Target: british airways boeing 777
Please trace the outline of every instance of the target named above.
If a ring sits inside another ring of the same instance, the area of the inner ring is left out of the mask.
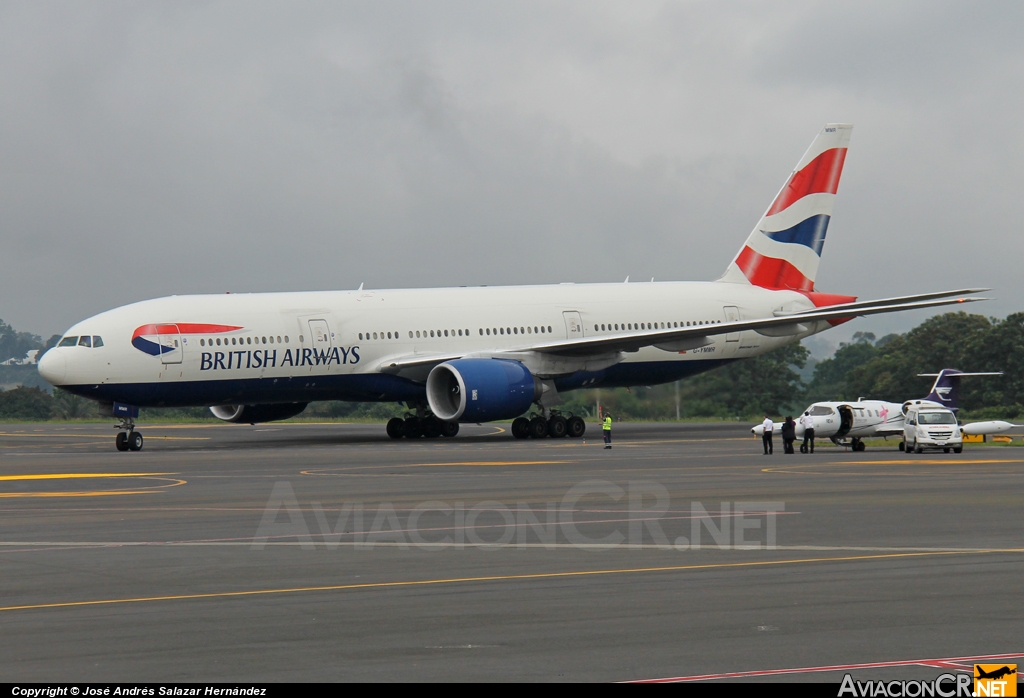
[[[176,296],[143,301],[98,314],[73,326],[39,362],[40,374],[53,385],[108,405],[120,420],[116,446],[121,450],[141,450],[143,436],[134,428],[139,406],[209,406],[217,418],[249,424],[299,415],[311,400],[385,401],[405,403],[415,414],[388,423],[390,436],[455,436],[459,423],[512,419],[515,437],[583,436],[584,420],[559,414],[560,394],[578,388],[648,385],[673,381],[792,343],[854,317],[982,300],[962,297],[986,289],[967,289],[858,302],[856,297],[816,292],[815,279],[852,128],[849,124],[825,125],[720,279],[713,281],[420,289]],[[521,416],[536,406],[533,419]]]

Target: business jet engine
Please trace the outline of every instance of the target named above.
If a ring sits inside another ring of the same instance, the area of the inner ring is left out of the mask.
[[[428,403],[435,416],[445,421],[479,422],[514,418],[526,411],[534,401],[540,397],[542,390],[541,381],[535,377],[519,362],[501,359],[459,359],[440,364],[432,369],[427,379],[426,388]]]
[[[251,424],[282,420],[295,416],[304,411],[308,403],[289,403],[246,405],[238,405],[216,406],[210,407],[211,412],[219,419],[234,423],[246,423]]]

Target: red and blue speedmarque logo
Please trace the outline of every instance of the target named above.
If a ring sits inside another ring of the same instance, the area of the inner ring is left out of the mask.
[[[176,345],[179,337],[195,335],[210,335],[227,333],[243,329],[243,327],[212,324],[188,323],[167,323],[165,324],[150,324],[138,327],[133,333],[131,343],[137,349],[151,356],[165,356],[180,351],[180,347]]]

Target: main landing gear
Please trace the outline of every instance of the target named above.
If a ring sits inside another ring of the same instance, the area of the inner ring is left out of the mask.
[[[547,437],[558,438],[566,437],[579,438],[584,435],[586,428],[584,420],[578,416],[572,415],[567,418],[555,412],[547,419],[540,415],[533,416],[532,418],[520,417],[514,420],[511,427],[512,435],[518,439],[534,438],[538,439]]]
[[[393,418],[388,421],[386,428],[387,433],[392,439],[425,437],[430,438],[444,437],[449,438],[455,437],[459,432],[459,423],[443,421],[432,415],[421,417],[410,415],[403,418]]]
[[[132,418],[126,417],[122,417],[115,428],[119,430],[115,440],[115,445],[118,451],[142,451],[144,440],[142,434],[135,430],[135,426]]]

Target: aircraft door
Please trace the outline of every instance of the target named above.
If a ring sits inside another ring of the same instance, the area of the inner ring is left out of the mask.
[[[838,431],[836,432],[835,437],[839,438],[844,436],[853,428],[854,422],[854,414],[852,408],[847,405],[840,405],[838,409],[840,417],[840,426]]]
[[[158,345],[160,349],[160,357],[163,364],[181,364],[183,356],[183,347],[182,340],[178,326],[175,324],[162,324],[157,326],[157,333]]]
[[[727,358],[735,355],[740,345],[741,332],[730,332],[725,335],[725,341],[722,346],[722,350],[721,357]],[[736,322],[740,320],[740,314],[737,306],[724,306],[723,310],[726,322]]]
[[[738,322],[740,319],[739,311],[737,307],[733,306],[727,306],[723,308],[726,322]],[[738,343],[740,340],[740,332],[731,332],[726,335],[726,342],[734,342]]]
[[[571,311],[565,311],[563,314],[568,339],[576,339],[584,337],[584,327],[579,312]]]
[[[331,349],[332,345],[332,334],[329,328],[327,321],[322,319],[316,319],[308,321],[312,345],[315,350]]]

